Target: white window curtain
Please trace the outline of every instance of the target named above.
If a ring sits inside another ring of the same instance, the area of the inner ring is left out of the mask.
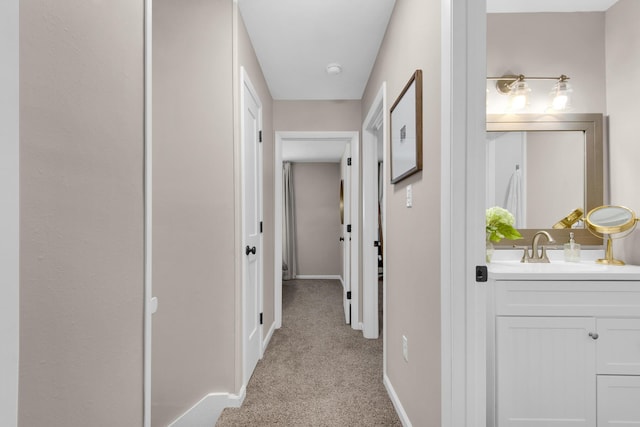
[[[283,280],[290,280],[295,279],[297,272],[296,239],[295,216],[294,190],[293,177],[293,171],[291,162],[285,162],[283,165],[283,209],[282,240]]]

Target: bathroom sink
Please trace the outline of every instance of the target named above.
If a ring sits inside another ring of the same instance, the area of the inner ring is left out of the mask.
[[[495,252],[493,260],[487,264],[489,272],[489,277],[504,280],[512,279],[517,280],[607,280],[615,277],[619,280],[640,280],[640,266],[630,265],[619,266],[600,264],[594,261],[604,257],[603,251],[597,250],[582,251],[582,260],[578,262],[564,262],[563,251],[557,250],[548,250],[550,263],[521,263],[522,250],[504,250]]]
[[[489,265],[491,270],[497,273],[514,273],[547,274],[578,274],[602,272],[607,272],[616,267],[601,264],[598,264],[593,261],[570,262],[560,261],[553,261],[549,263],[522,263],[516,260],[503,260],[492,262]]]
[[[537,273],[582,273],[611,271],[613,267],[602,264],[598,264],[593,261],[570,262],[560,261],[553,261],[549,263],[526,263],[514,260],[512,261],[496,261],[489,264],[499,270]]]

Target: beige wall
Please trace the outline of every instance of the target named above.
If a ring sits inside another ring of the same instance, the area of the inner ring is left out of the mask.
[[[233,13],[231,1],[190,0],[186,1],[155,0],[153,6],[153,136],[153,292],[159,301],[158,311],[153,317],[152,374],[152,425],[165,425],[187,410],[209,392],[234,392],[236,361],[242,358],[236,354],[235,317],[235,243],[234,226],[237,213],[234,209],[234,146],[232,72],[232,33]]]
[[[107,2],[26,0],[20,2],[20,215],[20,367],[19,422],[21,426],[74,426],[141,425],[143,410],[143,10],[143,1],[116,0]]]
[[[572,98],[573,112],[604,113],[606,108],[605,95],[605,53],[604,32],[605,16],[603,12],[589,13],[551,13],[487,14],[487,75],[494,76],[517,73],[527,76],[557,76],[564,74],[570,77],[570,83],[574,90]],[[554,83],[553,81],[527,81],[532,89],[530,106],[521,113],[544,113],[548,105],[548,95]],[[508,97],[497,93],[495,82],[487,81],[487,113],[504,113]]]
[[[363,97],[362,110],[364,119],[383,81],[387,82],[388,106],[392,104],[416,69],[422,69],[424,77],[423,140],[423,171],[418,173],[395,185],[386,184],[386,204],[387,222],[385,272],[387,278],[386,335],[386,372],[412,424],[418,426],[440,426],[440,374],[440,235],[440,152],[441,134],[440,130],[441,2],[434,0],[398,0],[381,49]],[[405,208],[406,187],[410,183],[413,187],[413,208]],[[402,355],[402,335],[408,338],[409,362],[405,362]]]
[[[361,127],[361,102],[354,100],[308,101],[288,101],[276,100],[273,104],[273,126],[276,131],[359,131]]]
[[[640,114],[640,107],[637,101],[640,97],[640,54],[640,27],[638,23],[640,16],[640,3],[636,0],[620,0],[606,12],[606,27],[607,111],[610,117],[610,150],[611,202],[629,207],[640,214],[640,194],[637,188],[637,183],[640,179],[640,170],[638,163],[640,152],[638,121]],[[636,230],[630,237],[617,241],[614,247],[616,257],[621,256],[627,263],[640,264],[640,231]]]
[[[297,239],[298,275],[341,275],[342,255],[340,239],[341,229],[339,209],[340,163],[293,163],[294,193]]]
[[[275,321],[274,282],[274,217],[275,213],[274,198],[274,185],[275,181],[274,172],[275,159],[273,121],[273,101],[244,24],[240,16],[239,23],[239,41],[238,45],[239,65],[244,67],[262,103],[263,165],[263,272],[264,281],[263,292],[264,336],[271,329]]]

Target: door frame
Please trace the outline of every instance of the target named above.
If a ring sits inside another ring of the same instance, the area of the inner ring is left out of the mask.
[[[352,311],[352,329],[361,329],[362,325],[358,322],[359,296],[359,244],[360,238],[358,213],[359,209],[359,156],[353,153],[360,153],[359,132],[351,132],[319,131],[315,132],[295,131],[275,131],[274,198],[275,205],[274,226],[274,307],[275,327],[279,329],[282,325],[282,198],[282,170],[283,166],[282,149],[283,144],[288,141],[305,140],[315,140],[342,139],[351,144],[352,164],[353,171],[351,182],[351,215],[352,219],[351,270],[350,279],[352,295],[351,305]]]
[[[152,0],[144,0],[144,106],[144,127],[143,131],[144,167],[143,185],[144,191],[144,244],[144,278],[143,291],[144,305],[143,310],[144,314],[143,373],[143,427],[151,427],[152,374],[151,370],[152,364],[152,316],[157,309],[157,299],[153,298],[152,273],[152,192],[152,165],[152,129],[153,125],[152,116]]]
[[[484,427],[486,422],[486,286],[475,282],[475,266],[485,266],[484,245],[485,160],[484,145],[478,142],[486,139],[486,0],[441,0],[441,11],[441,230],[441,400],[442,426]]]
[[[262,103],[244,67],[240,66],[240,147],[241,205],[240,213],[242,250],[246,240],[246,232],[244,222],[245,208],[244,201],[245,185],[244,140],[245,104],[244,97],[246,88],[258,105],[258,127],[262,132]],[[245,389],[252,374],[247,372],[247,350],[244,320],[247,307],[246,279],[244,272],[246,257],[243,257],[241,262],[242,280],[242,314],[241,318],[242,324],[242,383]],[[260,249],[256,253],[258,265],[258,299],[257,304],[261,314],[264,310],[264,233],[259,232]],[[258,180],[258,221],[263,221],[264,216],[263,203],[263,169],[262,165],[263,159],[263,148],[262,143],[258,141],[258,169],[256,173]],[[259,324],[259,349],[258,360],[262,359],[264,352],[264,325]]]
[[[386,190],[387,174],[387,159],[386,148],[388,144],[388,127],[386,91],[386,82],[383,82],[362,125],[362,234],[363,238],[362,251],[363,278],[362,282],[363,298],[363,337],[373,339],[377,339],[379,335],[378,302],[378,263],[377,254],[372,258],[364,248],[372,244],[373,240],[378,240],[377,233],[377,208],[375,213],[368,212],[368,200],[372,193],[367,191],[366,183],[375,183],[376,205],[378,198],[377,135],[378,130],[382,126],[383,160],[384,170],[383,186]],[[382,204],[382,215],[383,221],[382,228],[383,242],[386,235],[386,205]],[[376,224],[375,231],[370,229],[367,224],[368,214],[376,218]],[[383,275],[383,323],[384,318],[386,295],[386,275]],[[367,271],[375,270],[375,282],[372,278],[367,284]],[[383,326],[383,359],[386,355],[386,342],[384,338],[385,324]],[[375,157],[375,165],[369,165],[374,155]],[[386,253],[383,253],[383,260],[386,259]],[[387,246],[383,246],[383,252],[385,251]]]
[[[341,201],[342,209],[341,234],[342,241],[342,274],[341,279],[343,291],[343,303],[345,314],[345,323],[350,324],[353,322],[351,310],[352,310],[351,301],[345,297],[346,293],[351,291],[351,250],[352,242],[347,230],[347,226],[351,221],[351,205],[352,199],[351,194],[352,166],[350,166],[348,159],[352,157],[350,142],[347,142],[340,162],[341,176],[341,185],[342,197]]]
[[[0,269],[1,282],[0,291],[0,338],[3,344],[0,354],[0,377],[4,379],[0,396],[0,425],[17,426],[18,418],[19,352],[19,264],[20,257],[19,170],[19,147],[20,143],[19,114],[19,0],[8,0],[0,5],[0,20],[4,23],[0,27],[0,54],[3,59],[0,69],[0,88],[3,95],[0,101],[0,174],[0,193],[2,197],[0,204]]]

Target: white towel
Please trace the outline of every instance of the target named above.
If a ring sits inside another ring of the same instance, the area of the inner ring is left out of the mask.
[[[504,207],[514,216],[515,220],[514,228],[523,228],[525,225],[523,220],[523,216],[522,183],[521,172],[519,168],[516,168],[510,179],[505,200]]]

